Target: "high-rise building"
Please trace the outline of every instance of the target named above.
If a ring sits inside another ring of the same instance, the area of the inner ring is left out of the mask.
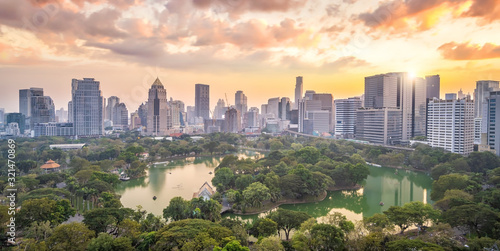
[[[350,139],[354,138],[356,125],[356,111],[362,106],[362,102],[360,97],[353,97],[346,99],[338,99],[334,101],[335,105],[335,122],[336,120],[335,129],[335,135],[339,136],[346,139]]]
[[[486,119],[488,115],[488,99],[491,92],[495,91],[499,91],[499,81],[486,80],[476,81],[476,88],[474,92],[474,115],[478,126],[479,124],[481,128],[473,130],[476,132],[474,138],[475,144],[481,145],[488,144],[487,141],[486,136],[488,132],[487,126],[488,122]]]
[[[119,98],[115,96],[112,96],[107,99],[107,103],[105,115],[105,119],[113,121],[113,124],[115,124],[114,118],[115,118],[114,112],[115,110],[115,106],[120,103],[120,99]]]
[[[402,113],[402,127],[401,144],[407,144],[412,137],[426,135],[425,129],[426,107],[426,82],[423,78],[411,77],[406,72],[401,73],[390,73],[371,76],[365,78],[365,107],[370,108],[399,108]]]
[[[197,124],[196,108],[193,106],[188,106],[186,107],[187,111],[187,115],[188,123],[189,125],[193,125]]]
[[[195,87],[195,103],[196,115],[197,117],[201,117],[204,119],[209,119],[210,117],[210,110],[209,89],[209,85],[200,84],[196,84]]]
[[[73,107],[73,103],[74,102],[70,101],[68,103],[68,121],[69,123],[73,123],[74,122]]]
[[[256,107],[251,107],[247,113],[246,112],[247,120],[246,118],[247,126],[247,127],[252,128],[260,127],[259,126],[259,109]]]
[[[128,127],[128,116],[129,116],[127,107],[126,106],[124,103],[117,103],[118,104],[115,104],[113,110],[112,108],[112,112],[113,118],[112,116],[113,125],[122,127],[122,129],[124,129]]]
[[[387,145],[399,145],[402,137],[402,111],[398,108],[361,108],[356,111],[357,114],[356,129],[355,133],[356,139],[368,141],[371,143]]]
[[[298,132],[303,133],[304,131],[304,123],[306,119],[306,100],[299,100],[298,107]]]
[[[160,80],[157,78],[154,82],[149,90],[148,104],[147,133],[148,135],[159,136],[165,136],[170,128],[168,124],[169,120],[169,110],[167,100],[167,94],[166,90]]]
[[[18,128],[20,134],[24,134],[25,130],[25,123],[26,119],[23,113],[8,113],[6,117],[6,125],[9,126],[9,124],[13,123],[17,124],[16,128]]]
[[[454,95],[447,95],[447,99],[443,100],[435,98],[428,103],[428,114],[427,139],[430,146],[442,148],[448,151],[459,154],[466,155],[470,154],[473,150],[474,140],[473,132],[474,120],[474,103],[469,99],[456,99],[456,94]]]
[[[248,109],[247,106],[247,98],[243,91],[237,91],[235,94],[235,102],[236,110],[237,108],[240,112],[242,114],[246,113]]]
[[[496,126],[496,119],[500,117],[500,91],[492,91],[488,96],[487,101],[488,99],[487,108],[487,134],[488,144],[491,150],[495,151],[496,155],[500,157],[500,126]]]
[[[3,127],[4,126],[5,118],[4,119],[5,115],[5,110],[4,108],[0,108],[0,127]]]
[[[138,111],[137,111],[130,114],[130,124],[129,129],[132,130],[138,128],[142,126],[141,123],[141,119],[139,115]]]
[[[138,115],[140,118],[140,125],[146,128],[147,128],[147,121],[148,115],[147,117],[148,111],[148,103],[146,100],[146,102],[141,104],[138,108],[137,113],[138,111]]]
[[[326,111],[328,111],[329,115],[329,132],[333,132],[334,130],[334,112],[335,114],[334,105],[334,100],[332,94],[327,93],[323,93],[319,94],[315,93],[317,94],[313,94],[313,100],[316,100],[321,101],[321,110]]]
[[[305,94],[304,95],[304,99],[307,100],[313,100],[313,96],[316,92],[312,90],[306,90]]]
[[[365,86],[364,103],[364,107],[369,108],[397,107],[400,107],[398,90],[399,90],[398,80],[396,76],[392,76],[387,74],[381,74],[372,76],[365,77]]]
[[[95,80],[94,78],[82,78],[84,80],[72,79],[72,100],[73,120],[75,135],[80,136],[99,136],[104,134],[103,126],[103,99],[100,88],[100,82]]]
[[[55,107],[52,99],[48,96],[31,96],[31,107],[30,128],[33,129],[33,126],[38,123],[42,123],[55,122]]]
[[[173,101],[173,100],[169,102],[172,113],[172,126],[176,128],[178,128],[182,125],[184,124],[184,123],[182,116],[183,111],[184,113],[184,108],[185,106],[183,101],[177,100]]]
[[[225,101],[223,99],[219,99],[216,106],[214,110],[214,114],[215,119],[223,119],[226,111],[227,111],[228,108],[225,105]]]
[[[65,109],[61,107],[58,111],[57,109],[56,112],[57,122],[64,123],[66,123],[68,120],[68,111],[64,110]]]
[[[282,120],[290,120],[290,116],[291,106],[290,99],[287,97],[283,97],[279,103],[278,117]]]
[[[302,98],[303,92],[303,77],[301,76],[297,76],[296,78],[295,95],[294,104],[294,108],[297,109],[298,107],[299,100],[303,99]]]
[[[316,134],[320,135],[323,133],[328,133],[330,130],[330,112],[326,110],[317,110],[313,111],[307,111],[307,119],[304,120],[304,127],[303,132],[307,134]]]
[[[27,118],[31,116],[31,106],[32,108],[31,101],[31,97],[42,96],[43,96],[43,88],[32,88],[28,89],[20,89],[19,92],[19,112],[21,113]]]
[[[232,108],[231,108],[226,111],[225,118],[225,128],[226,132],[235,133],[237,133],[241,131],[241,118],[240,111],[236,109]]]
[[[432,76],[427,76],[425,77],[426,85],[426,98],[430,100],[434,98],[440,98],[440,76],[438,75],[430,75]]]
[[[272,114],[274,119],[279,119],[279,107],[280,99],[281,98],[278,97],[274,98],[268,99],[267,112],[267,114]]]

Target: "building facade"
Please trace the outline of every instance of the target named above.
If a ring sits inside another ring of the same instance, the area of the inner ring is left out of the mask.
[[[345,139],[350,139],[354,138],[356,126],[357,110],[361,107],[362,103],[361,99],[358,97],[352,97],[354,98],[342,99],[338,99],[334,101],[335,103],[335,135]]]
[[[398,108],[362,108],[357,110],[356,114],[357,118],[356,125],[356,139],[361,140],[369,141],[370,143],[386,145],[399,145],[402,137],[402,111]]]
[[[298,109],[298,105],[299,101],[300,100],[304,97],[302,97],[303,93],[303,77],[301,76],[297,76],[296,78],[295,93],[294,106],[292,106],[296,109]]]
[[[147,134],[154,136],[163,136],[167,135],[169,127],[169,118],[170,113],[167,101],[167,94],[166,90],[160,80],[157,78],[154,82],[149,90],[147,119]]]
[[[473,151],[474,141],[474,104],[472,100],[468,99],[455,99],[457,98],[452,96],[448,99],[442,100],[435,98],[428,103],[428,130],[427,139],[430,146],[442,148],[453,153],[468,155]]]
[[[195,87],[195,103],[196,115],[197,117],[201,117],[204,119],[209,119],[210,117],[210,108],[209,89],[209,85],[200,84],[196,84]]]
[[[56,121],[55,111],[55,107],[52,99],[48,96],[32,96],[31,99],[31,107],[30,128],[32,129],[34,124],[41,123],[47,123]]]
[[[431,75],[425,77],[426,85],[426,98],[430,100],[431,100],[434,98],[440,98],[440,76],[438,75]]]
[[[103,99],[100,88],[100,82],[95,80],[94,78],[84,78],[83,80],[73,79],[72,82],[72,99],[73,121],[76,136],[90,136],[94,137],[103,135],[104,132],[103,127]]]
[[[486,138],[488,131],[488,123],[487,119],[488,113],[488,100],[490,93],[495,91],[499,91],[499,81],[486,80],[476,81],[476,88],[474,92],[474,116],[478,122],[479,128],[474,130],[477,132],[474,137],[475,144],[487,144],[488,139]]]
[[[231,108],[226,111],[225,118],[225,131],[228,132],[233,133],[237,133],[241,131],[241,116],[240,111],[234,108]]]

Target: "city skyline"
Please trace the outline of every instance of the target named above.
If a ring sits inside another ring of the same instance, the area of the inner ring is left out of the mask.
[[[211,99],[210,108],[215,107],[217,100],[240,90],[248,96],[248,107],[259,107],[272,97],[287,97],[294,99],[295,76],[304,76],[304,90],[314,90],[319,93],[333,93],[335,100],[363,94],[364,77],[383,72],[407,72],[422,77],[439,73],[441,77],[441,95],[461,89],[472,94],[476,81],[498,79],[500,34],[492,32],[500,27],[498,20],[498,1],[489,1],[490,5],[476,1],[402,1],[396,0],[380,3],[364,0],[336,2],[322,1],[253,1],[241,0],[187,1],[173,0],[160,3],[149,1],[136,1],[104,3],[100,1],[59,1],[51,0],[39,2],[23,0],[15,2],[0,2],[0,62],[4,94],[0,107],[5,107],[7,112],[18,112],[18,102],[15,97],[19,89],[41,87],[53,99],[57,109],[64,107],[71,98],[70,82],[72,78],[99,78],[103,97],[119,96],[131,111],[143,103],[151,82],[158,77],[162,79],[170,97],[184,101],[187,106],[194,105],[194,84],[201,83],[210,85]],[[261,95],[261,89],[266,89],[266,96]]]

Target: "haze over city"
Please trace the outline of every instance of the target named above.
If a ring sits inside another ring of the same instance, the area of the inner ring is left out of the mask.
[[[66,107],[71,95],[71,79],[89,77],[100,81],[103,97],[118,95],[131,111],[146,100],[149,87],[158,76],[167,90],[167,96],[194,106],[194,87],[197,82],[211,86],[211,108],[226,92],[230,101],[237,90],[243,90],[248,97],[248,105],[258,107],[272,97],[293,97],[295,76],[304,76],[304,90],[332,93],[335,99],[361,95],[364,87],[364,77],[385,72],[409,72],[417,76],[441,74],[441,93],[455,92],[462,88],[465,93],[472,92],[478,79],[499,79],[500,36],[499,30],[500,2],[496,0],[486,1],[389,1],[379,2],[359,0],[330,1],[230,0],[115,1],[55,0],[35,1],[22,0],[18,1],[0,1],[0,54],[2,98],[0,105],[8,112],[18,111],[18,89],[40,87],[53,98],[56,108]]]

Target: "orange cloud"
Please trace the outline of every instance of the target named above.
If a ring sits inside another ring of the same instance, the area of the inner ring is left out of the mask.
[[[500,58],[500,46],[495,44],[487,43],[482,46],[477,44],[461,43],[450,42],[442,45],[438,48],[442,55],[445,59],[456,60],[474,60],[496,58]]]

